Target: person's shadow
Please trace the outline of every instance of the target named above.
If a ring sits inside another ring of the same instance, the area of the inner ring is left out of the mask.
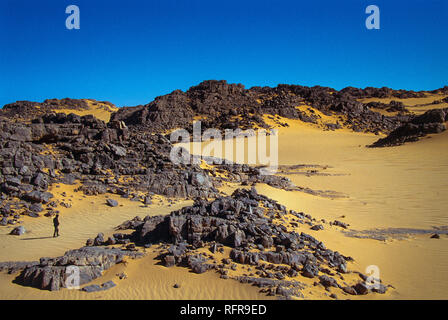
[[[25,238],[19,240],[37,240],[48,239],[53,238],[52,236],[49,236],[45,237],[41,237],[29,238]]]

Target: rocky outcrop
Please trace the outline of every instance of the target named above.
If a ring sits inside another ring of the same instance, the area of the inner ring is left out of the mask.
[[[94,195],[110,193],[137,200],[145,204],[150,203],[150,194],[157,194],[173,197],[193,199],[197,197],[206,198],[218,196],[217,188],[224,180],[249,185],[257,183],[265,183],[277,188],[314,193],[314,191],[295,187],[288,178],[264,174],[260,168],[230,163],[223,163],[210,170],[203,169],[193,161],[194,157],[190,156],[191,164],[173,164],[169,156],[173,146],[170,141],[160,134],[130,130],[122,122],[114,121],[107,124],[91,116],[82,116],[50,113],[35,119],[30,123],[17,124],[5,121],[0,123],[0,171],[0,189],[3,202],[0,206],[2,216],[13,223],[17,222],[19,215],[24,214],[38,217],[40,213],[47,209],[49,214],[55,211],[58,205],[67,205],[54,200],[52,195],[48,190],[49,186],[55,183],[73,184],[78,180],[82,185],[76,190],[88,195]],[[216,170],[226,173],[224,178],[216,174]],[[133,179],[121,179],[124,175]],[[146,196],[136,195],[143,192]]]
[[[417,141],[421,138],[429,134],[435,134],[440,133],[446,130],[446,126],[445,124],[448,120],[448,108],[443,109],[436,109],[430,110],[421,115],[413,117],[410,121],[399,127],[393,131],[386,137],[378,140],[368,147],[388,147],[401,145],[407,142],[412,142]]]
[[[36,261],[26,262],[22,261],[24,262],[0,262],[0,272],[6,272],[9,274],[15,274],[25,269],[35,266],[39,264],[40,263]]]
[[[229,84],[225,81],[209,80],[191,88],[185,92],[177,90],[167,95],[159,97],[147,105],[122,108],[112,116],[112,120],[125,122],[127,126],[136,130],[145,130],[153,132],[158,132],[178,128],[184,128],[192,132],[192,120],[197,116],[202,118],[202,131],[209,128],[226,129],[247,129],[256,127],[269,128],[262,118],[263,114],[278,115],[292,119],[300,119],[307,122],[315,121],[296,108],[301,105],[309,105],[328,115],[344,116],[343,124],[356,131],[379,132],[389,132],[408,119],[405,115],[393,116],[385,116],[370,110],[371,105],[361,103],[357,99],[371,97],[395,97],[399,98],[424,96],[424,92],[417,92],[400,90],[368,88],[364,89],[348,88],[338,91],[331,88],[316,86],[312,88],[294,85],[279,85],[275,88],[265,87],[253,87],[247,90],[242,84]],[[406,108],[393,101],[389,107],[398,111],[406,112]]]
[[[384,110],[388,112],[397,112],[405,114],[410,112],[404,105],[403,103],[398,101],[392,100],[390,103],[386,104],[387,103],[375,102],[370,102],[366,104],[367,107],[382,110]]]
[[[100,285],[94,285],[84,286],[86,287],[82,288],[82,291],[90,293],[93,292],[103,291],[108,290],[116,286],[116,285],[113,281],[109,281]]]
[[[384,87],[381,88],[367,87],[363,89],[351,87],[347,87],[343,89],[342,88],[341,92],[349,95],[359,99],[366,98],[390,98],[390,97],[402,99],[411,98],[420,98],[425,96],[425,92],[416,92],[412,90],[409,91],[401,89],[399,90],[395,90],[390,88]]]
[[[82,182],[79,190],[88,195],[111,193],[126,197],[133,198],[132,193],[140,191],[174,197],[188,198],[213,196],[217,194],[216,183],[208,174],[197,165],[174,165],[170,159],[171,144],[163,135],[140,132],[130,132],[124,124],[114,122],[106,123],[91,116],[81,116],[50,113],[35,119],[30,123],[14,123],[10,121],[0,121],[0,189],[2,201],[0,208],[2,217],[16,222],[21,214],[37,216],[48,207],[53,210],[59,203],[53,200],[53,195],[47,191],[50,185],[56,183],[74,184],[76,180]],[[133,176],[127,181],[119,178],[122,176]]]
[[[223,278],[228,278],[225,265],[231,265],[231,261],[238,264],[253,266],[257,271],[258,278],[267,280],[252,280],[246,277],[238,280],[252,283],[261,282],[272,288],[280,285],[268,279],[282,280],[288,277],[297,277],[300,273],[303,277],[314,278],[318,277],[325,287],[328,284],[342,290],[334,276],[348,273],[347,264],[353,259],[327,248],[324,244],[308,234],[290,231],[278,221],[287,214],[295,217],[295,225],[313,225],[314,221],[309,215],[286,210],[284,206],[269,198],[259,194],[253,189],[238,189],[230,197],[220,197],[212,201],[197,199],[193,206],[185,207],[166,216],[149,216],[143,219],[137,218],[123,223],[118,229],[134,229],[130,239],[140,246],[148,246],[160,242],[168,244],[161,256],[162,263],[168,267],[175,265],[186,266],[196,273],[202,273],[212,269],[219,271]],[[209,246],[211,252],[222,251],[223,246],[231,247],[229,258],[221,264],[214,263],[212,255],[197,253],[197,249]],[[282,284],[284,290],[278,290],[286,296],[298,295],[297,289],[298,285],[286,286]]]
[[[0,111],[0,119],[5,118],[9,120],[20,121],[28,121],[49,113],[56,112],[63,109],[64,111],[73,110],[73,112],[90,110],[91,106],[102,108],[111,112],[116,109],[115,105],[106,101],[98,101],[90,99],[89,100],[83,99],[74,99],[66,98],[64,99],[48,99],[41,103],[29,101],[17,101],[17,102],[5,105]]]
[[[24,268],[16,280],[21,285],[34,287],[38,289],[56,291],[74,284],[70,282],[69,276],[74,272],[67,267],[77,267],[76,275],[79,276],[79,282],[73,282],[81,286],[101,276],[103,272],[118,263],[122,262],[125,257],[138,258],[143,255],[137,252],[111,248],[95,247],[83,247],[83,248],[66,252],[63,256],[55,258],[41,258],[40,262],[31,264],[27,263],[22,265]],[[17,265],[15,269],[17,272]]]

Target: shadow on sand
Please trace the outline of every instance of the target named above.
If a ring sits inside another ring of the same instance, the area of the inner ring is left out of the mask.
[[[53,236],[48,236],[46,237],[41,237],[29,238],[25,238],[19,240],[40,240],[53,238]]]

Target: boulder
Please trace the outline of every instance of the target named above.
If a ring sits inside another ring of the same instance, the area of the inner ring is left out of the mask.
[[[104,234],[103,233],[99,233],[95,239],[94,238],[93,245],[96,246],[100,246],[104,244],[105,242],[104,238]]]
[[[167,255],[163,258],[163,262],[166,267],[170,267],[175,265],[176,261],[175,262],[175,257],[172,255]]]
[[[118,206],[118,202],[116,200],[112,199],[107,199],[106,201],[107,205],[111,206],[109,207],[114,207]]]
[[[358,295],[365,295],[369,293],[369,289],[367,285],[363,282],[359,282],[354,286],[353,287]]]
[[[77,267],[79,272],[79,285],[84,285],[101,276],[103,272],[118,263],[123,261],[124,257],[137,258],[142,257],[141,253],[112,248],[107,249],[100,247],[84,247],[80,249],[67,251],[62,257],[41,259],[39,264],[26,267],[17,278],[18,283],[24,285],[46,290],[56,291],[67,287],[67,277],[70,271],[69,267]],[[104,288],[110,288],[112,284],[107,284]]]
[[[34,203],[29,206],[30,211],[36,213],[42,212],[44,210],[41,204],[39,203]]]
[[[11,235],[15,235],[19,236],[25,234],[26,230],[25,227],[21,226],[19,226],[15,228],[10,232]]]
[[[30,201],[37,203],[43,203],[45,204],[50,202],[51,201],[49,200],[53,198],[53,194],[49,192],[33,191],[26,194],[25,193],[24,199]]]

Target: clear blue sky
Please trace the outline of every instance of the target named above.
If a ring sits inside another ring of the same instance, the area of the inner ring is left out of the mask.
[[[329,86],[338,89],[348,86],[387,86],[398,89],[428,90],[448,85],[448,0],[370,0],[309,1],[287,0],[182,0],[131,0],[121,1],[107,0],[39,0],[0,0],[0,106],[18,100],[42,101],[47,98],[91,98],[110,101],[120,106],[146,104],[154,98],[177,89],[185,90],[205,79],[223,79],[250,87],[256,85],[275,86],[280,83]],[[381,14],[381,30],[367,30],[365,26],[365,9],[370,3],[379,6]],[[81,13],[81,30],[67,30],[65,8],[71,4],[79,5]]]

